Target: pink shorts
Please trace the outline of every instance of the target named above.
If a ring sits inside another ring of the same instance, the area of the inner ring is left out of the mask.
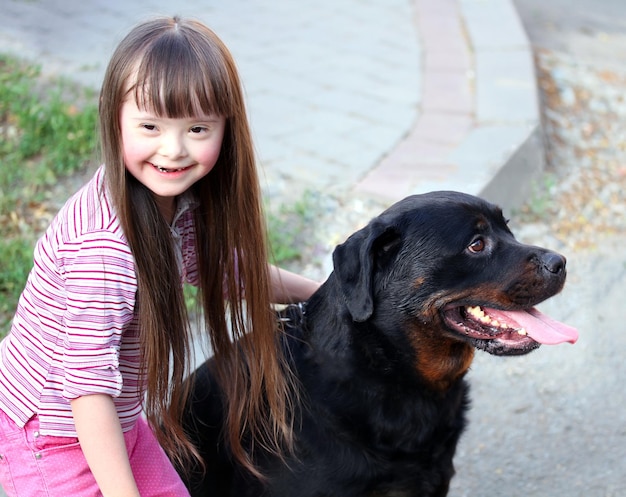
[[[21,429],[0,410],[0,483],[8,497],[101,497],[102,495],[90,471],[79,444],[77,438],[47,436],[39,435],[38,429],[39,425],[38,418],[34,417]],[[144,497],[152,496],[167,497],[189,496],[188,492],[144,418],[140,418],[133,429],[124,435],[132,469],[140,494]]]

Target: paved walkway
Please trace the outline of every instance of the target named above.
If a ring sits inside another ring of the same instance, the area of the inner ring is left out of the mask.
[[[300,2],[281,0],[181,1],[174,11],[170,0],[0,0],[0,47],[43,64],[44,72],[67,76],[98,89],[106,64],[114,47],[134,23],[155,13],[195,16],[212,27],[231,49],[242,72],[255,139],[269,195],[297,195],[308,189],[374,197],[390,204],[408,194],[437,189],[455,189],[483,195],[508,207],[522,202],[528,180],[542,163],[536,130],[539,119],[531,51],[511,0],[323,0]]]

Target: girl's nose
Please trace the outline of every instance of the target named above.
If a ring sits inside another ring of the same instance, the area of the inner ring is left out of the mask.
[[[170,159],[176,159],[183,157],[187,155],[187,151],[185,146],[184,139],[177,133],[171,132],[173,133],[166,133],[162,138],[160,149],[159,151],[161,155]]]

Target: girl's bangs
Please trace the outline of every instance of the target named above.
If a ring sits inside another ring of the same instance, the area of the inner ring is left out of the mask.
[[[149,110],[159,116],[177,118],[204,115],[218,115],[228,117],[232,115],[234,105],[230,98],[232,92],[228,75],[223,62],[216,54],[210,51],[202,52],[195,47],[190,47],[186,40],[175,37],[166,37],[149,48],[140,62],[135,75],[136,80],[130,90],[134,95],[138,106]]]

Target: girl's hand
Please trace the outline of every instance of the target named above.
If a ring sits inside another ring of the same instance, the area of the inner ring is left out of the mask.
[[[78,438],[83,452],[96,481],[104,497],[139,497],[139,492],[133,476],[121,427],[113,400],[109,395],[95,394],[77,398],[71,401],[71,405]]]

